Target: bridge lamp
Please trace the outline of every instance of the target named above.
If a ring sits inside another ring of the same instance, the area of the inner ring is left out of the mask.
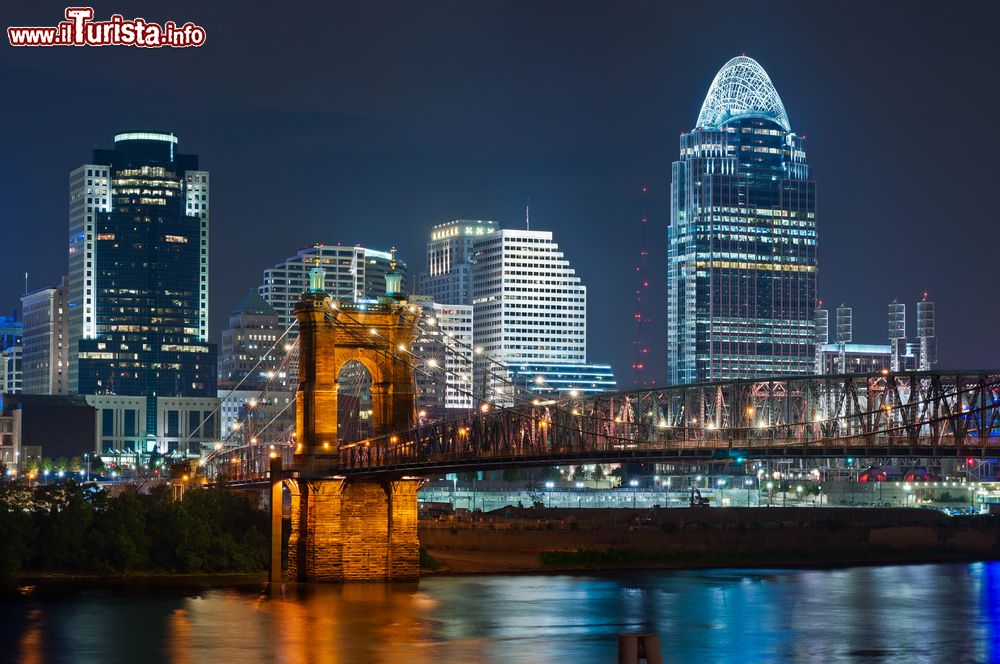
[[[269,380],[273,380],[274,379],[276,375],[274,371],[267,371],[266,376]]]
[[[253,398],[249,400],[248,404],[251,408],[255,408],[257,405],[257,399]]]
[[[707,429],[710,430],[715,430],[716,428],[716,427],[715,423],[710,423],[707,425]]]
[[[372,336],[378,336],[378,332],[375,328],[371,328],[369,331]]]
[[[232,464],[237,464],[239,463],[239,459],[236,457],[234,457],[230,460]]]
[[[762,420],[757,422],[756,426],[760,429],[766,428],[766,424],[767,423]]]
[[[398,350],[402,352],[406,352],[406,346],[403,344],[399,344],[398,346]]]
[[[323,449],[325,450],[329,450],[330,447],[329,442],[324,442],[323,445]]]
[[[475,354],[482,354],[484,351],[485,350],[481,347],[476,347],[474,350]]]
[[[667,422],[664,420],[660,420],[660,421],[658,424],[659,428],[667,428],[668,426]]]
[[[293,346],[293,344],[287,343],[284,346],[284,348],[285,352],[289,352],[292,350]]]
[[[548,426],[548,422],[544,420],[543,420],[539,422],[539,427],[543,429],[547,427]]]
[[[770,481],[766,483],[766,486],[768,490],[772,490],[773,488],[773,482],[770,482]]]
[[[430,325],[435,325],[436,323],[436,319],[433,317],[431,317],[427,319],[427,324]]]
[[[422,418],[426,418],[427,416],[427,411],[425,410],[420,410],[418,413],[418,417]]]
[[[398,441],[398,436],[394,435],[393,434],[390,438],[390,442],[393,443],[397,443]]]
[[[257,444],[258,440],[256,437],[252,437],[250,441],[252,445],[253,444]]]
[[[755,410],[753,406],[747,406],[746,411],[747,411],[747,415],[751,417],[754,415]]]
[[[803,490],[803,486],[802,485],[798,485],[796,488],[796,492],[800,494],[801,494]]]
[[[554,482],[550,481],[545,482],[545,486],[547,489],[551,489],[554,488]]]
[[[543,376],[539,375],[534,378],[534,383],[539,385],[544,384],[545,380]]]
[[[490,409],[490,405],[487,403],[482,403],[480,407],[480,411],[483,413],[487,413]]]
[[[427,366],[434,368],[438,364],[436,359],[431,358],[426,361]]]
[[[580,392],[576,389],[573,389],[569,391],[569,395],[574,398],[579,396]]]

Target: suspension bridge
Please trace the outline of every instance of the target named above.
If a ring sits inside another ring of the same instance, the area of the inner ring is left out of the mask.
[[[292,534],[289,543],[289,573],[294,579],[341,580],[408,578],[418,575],[417,491],[425,475],[495,468],[642,461],[664,462],[806,456],[929,457],[995,457],[1000,440],[1000,371],[937,371],[826,376],[789,376],[643,389],[585,397],[573,392],[546,399],[514,383],[504,367],[449,336],[443,339],[446,350],[461,355],[469,366],[448,367],[414,353],[412,343],[434,319],[422,320],[420,307],[391,292],[374,304],[334,302],[324,291],[322,269],[313,270],[311,288],[296,307],[297,341],[284,346],[298,368],[294,424],[263,436],[268,426],[279,419],[280,412],[250,438],[224,444],[205,458],[199,470],[210,483],[272,486],[272,503],[281,504],[282,484],[292,495]],[[463,372],[476,373],[475,407],[454,417],[431,420],[416,417],[416,376],[447,383],[452,390]],[[353,426],[341,407],[345,398],[357,408],[359,386],[371,391],[368,427]]]

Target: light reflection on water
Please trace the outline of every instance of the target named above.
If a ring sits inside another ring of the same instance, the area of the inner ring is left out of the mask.
[[[0,631],[5,655],[22,662],[312,662],[319,664],[366,662],[615,662],[617,633],[628,630],[654,631],[660,635],[665,662],[795,661],[800,662],[990,662],[1000,659],[1000,563],[971,564],[862,567],[837,570],[695,570],[580,576],[483,576],[427,578],[418,584],[290,585],[271,591],[261,584],[226,586],[127,583],[104,588],[92,586],[27,588],[0,601]]]

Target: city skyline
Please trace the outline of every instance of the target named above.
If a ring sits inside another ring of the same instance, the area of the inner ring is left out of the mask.
[[[58,194],[81,153],[128,127],[161,127],[181,137],[180,150],[194,152],[223,184],[213,188],[211,340],[216,342],[226,314],[265,268],[310,242],[395,246],[416,275],[426,228],[457,217],[496,219],[500,227],[521,228],[525,198],[532,198],[532,227],[554,231],[601,310],[589,332],[589,354],[610,359],[621,376],[633,359],[618,330],[631,321],[631,270],[639,241],[639,188],[648,185],[654,198],[650,229],[652,290],[648,298],[653,376],[664,383],[665,275],[667,181],[676,133],[687,129],[715,69],[742,50],[762,61],[809,141],[810,160],[823,184],[819,201],[822,244],[818,295],[829,302],[850,301],[859,314],[858,339],[882,339],[885,301],[912,301],[925,289],[937,303],[942,367],[991,363],[989,336],[959,319],[978,299],[966,285],[987,276],[988,244],[968,241],[989,228],[976,210],[987,207],[989,146],[964,157],[969,194],[958,199],[935,194],[948,171],[938,158],[957,139],[926,126],[926,118],[935,117],[934,127],[960,126],[962,108],[944,95],[925,95],[926,114],[873,112],[929,80],[959,99],[989,60],[988,42],[961,35],[958,17],[941,17],[931,10],[898,13],[890,5],[877,7],[862,20],[819,8],[798,8],[790,23],[832,23],[809,43],[796,35],[780,46],[727,26],[707,45],[680,27],[701,15],[698,9],[680,8],[667,15],[648,5],[632,11],[644,20],[611,9],[565,17],[571,30],[552,44],[539,42],[540,30],[554,20],[555,10],[528,10],[507,37],[490,29],[485,15],[469,35],[482,37],[465,62],[444,69],[466,81],[491,64],[505,74],[495,88],[514,93],[489,112],[439,74],[429,74],[441,54],[423,54],[419,70],[375,57],[350,73],[337,66],[357,100],[314,90],[313,81],[290,75],[283,83],[250,54],[237,76],[254,71],[272,86],[306,99],[296,111],[271,99],[208,84],[226,60],[216,49],[231,45],[235,34],[212,8],[179,8],[206,26],[211,37],[197,55],[206,72],[187,71],[194,61],[186,53],[155,53],[121,63],[129,74],[134,67],[184,67],[192,86],[184,95],[205,95],[206,104],[190,109],[145,92],[126,106],[123,96],[143,90],[139,83],[123,83],[123,90],[81,91],[91,103],[49,142],[44,128],[56,126],[41,86],[57,89],[67,53],[16,52],[3,65],[9,77],[25,94],[25,104],[4,110],[11,124],[22,127],[10,148],[21,163],[39,149],[52,157],[17,168],[2,186],[12,217],[30,226],[3,244],[0,310],[16,308],[25,271],[30,272],[29,291],[57,283],[66,268],[55,238],[65,226],[66,209]],[[626,22],[649,50],[628,43],[611,59],[582,51],[582,36],[601,36],[600,21],[611,17]],[[278,195],[246,201],[247,183],[236,163],[254,158],[290,164],[287,173],[272,174]],[[520,77],[485,47],[527,38],[528,46],[515,60],[538,63],[541,72]],[[379,74],[410,81],[390,112],[377,111]],[[431,106],[441,114],[441,95],[459,95],[461,110],[420,130]],[[682,44],[669,47],[651,44],[652,25],[676,32]],[[97,66],[121,55],[87,50],[73,66]],[[831,40],[848,24],[854,28],[855,47],[838,51]],[[876,26],[890,20],[904,27],[891,36],[900,48],[887,48]],[[935,63],[944,48],[964,54],[962,70]],[[331,59],[343,48],[373,56],[355,39],[320,52]],[[544,80],[560,73],[561,98],[540,94]],[[960,254],[967,263],[960,269],[938,269],[941,259]],[[563,63],[555,44],[564,45],[580,62]],[[271,56],[294,58],[298,47],[289,43]],[[770,9],[748,19],[753,26],[773,15]],[[856,275],[858,264],[870,266],[874,274]],[[439,19],[433,6],[419,21]],[[387,26],[383,38],[396,36],[399,28]],[[940,233],[943,218],[954,233]],[[388,138],[375,138],[387,126]]]

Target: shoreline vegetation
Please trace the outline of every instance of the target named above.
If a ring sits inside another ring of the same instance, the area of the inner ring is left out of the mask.
[[[33,576],[70,578],[84,576],[107,577],[137,575],[205,574],[257,572],[266,568],[268,551],[268,514],[250,503],[245,495],[223,490],[189,492],[184,501],[174,501],[165,489],[155,490],[148,495],[124,492],[114,496],[70,481],[62,484],[30,488],[16,485],[0,485],[0,580]]]

